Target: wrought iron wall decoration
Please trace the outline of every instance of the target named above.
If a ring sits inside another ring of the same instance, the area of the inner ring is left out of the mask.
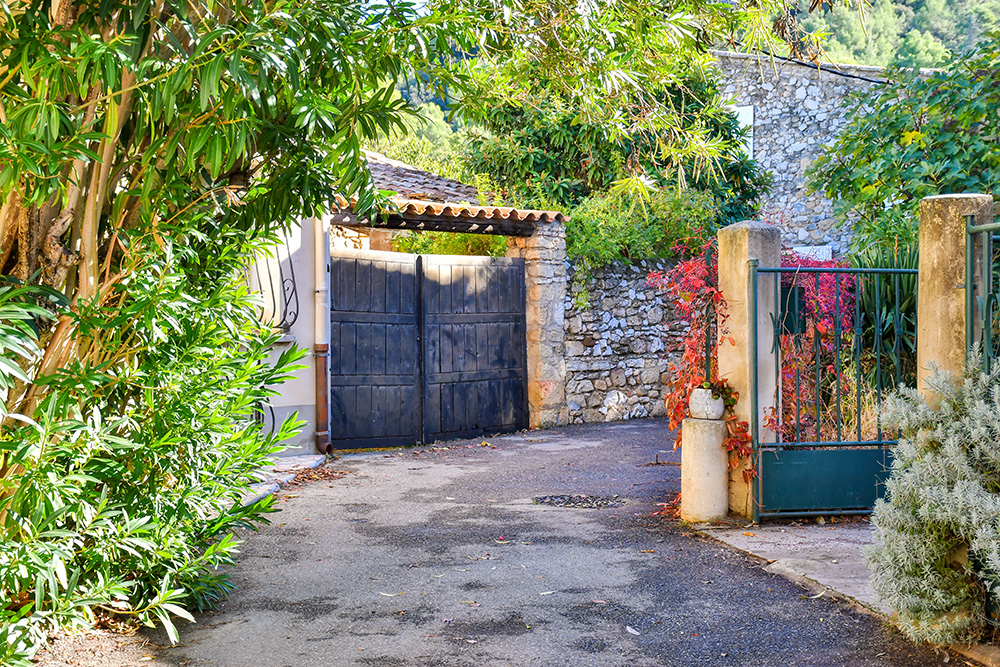
[[[282,241],[272,248],[271,252],[259,258],[248,271],[247,282],[248,286],[259,293],[263,300],[260,316],[261,321],[270,323],[277,331],[288,332],[298,319],[300,306],[297,283],[290,241],[289,232],[283,232]]]

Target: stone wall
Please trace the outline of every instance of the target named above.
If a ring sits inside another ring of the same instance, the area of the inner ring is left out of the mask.
[[[773,191],[765,201],[763,219],[781,229],[783,243],[794,246],[831,244],[834,254],[845,251],[850,240],[848,228],[838,228],[833,215],[832,202],[820,194],[808,194],[804,175],[807,168],[821,152],[822,145],[832,142],[847,122],[841,105],[849,93],[867,89],[884,77],[884,69],[876,67],[845,65],[826,65],[821,69],[777,59],[773,62],[742,54],[715,53],[717,64],[724,74],[723,95],[734,99],[738,106],[754,106],[753,141],[754,156],[762,167],[772,172],[774,179]]]
[[[595,272],[589,280],[578,280],[574,269],[570,267],[570,283],[565,306],[566,399],[570,423],[611,421],[664,415],[662,381],[666,379],[667,364],[679,358],[685,327],[677,321],[672,308],[655,289],[645,283],[651,270],[668,270],[671,264],[660,261],[641,261],[633,265],[622,262]]]

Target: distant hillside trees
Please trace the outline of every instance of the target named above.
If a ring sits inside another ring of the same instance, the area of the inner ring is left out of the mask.
[[[835,62],[881,65],[899,64],[909,67],[940,67],[954,56],[982,44],[989,32],[1000,29],[1000,0],[874,0],[862,15],[855,6],[840,5],[809,13],[810,0],[801,0],[796,11],[797,17],[805,29],[811,32],[828,33],[828,38],[823,46],[829,58]]]

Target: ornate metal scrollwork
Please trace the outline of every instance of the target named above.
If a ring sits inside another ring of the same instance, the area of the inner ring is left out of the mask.
[[[285,242],[279,246],[276,254],[280,253],[280,249],[284,248],[286,255],[288,276],[285,276],[285,271],[279,258],[278,264],[280,284],[280,292],[275,292],[275,298],[280,300],[280,308],[277,312],[281,316],[276,326],[283,331],[288,331],[297,320],[299,313],[299,299],[294,267],[289,247],[289,238],[285,232]]]
[[[270,323],[275,329],[285,332],[289,331],[298,319],[300,307],[298,288],[288,234],[285,233],[283,241],[275,246],[271,254],[263,255],[247,270],[246,281],[248,286],[257,290],[264,301],[260,308],[258,315],[262,322]]]

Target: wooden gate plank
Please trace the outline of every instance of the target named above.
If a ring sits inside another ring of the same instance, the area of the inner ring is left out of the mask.
[[[400,313],[402,272],[390,270],[387,265],[385,279],[385,313]]]
[[[386,285],[387,262],[376,261],[371,263],[371,293],[370,312],[374,312],[383,313],[387,312]]]
[[[419,361],[418,291],[417,256],[403,254],[356,251],[332,257],[331,286],[336,286],[336,293],[331,295],[331,402],[331,444],[340,450],[413,444],[421,440]]]

